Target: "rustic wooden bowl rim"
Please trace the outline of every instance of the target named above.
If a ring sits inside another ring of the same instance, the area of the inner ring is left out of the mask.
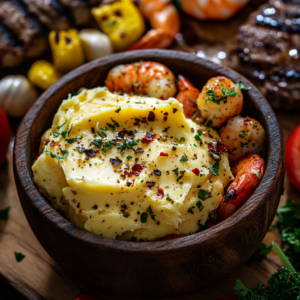
[[[90,62],[71,72],[58,81],[45,92],[40,97],[25,116],[21,122],[17,132],[14,151],[14,162],[21,185],[24,191],[29,197],[33,207],[48,220],[50,226],[56,226],[58,230],[64,231],[74,238],[95,247],[105,248],[115,252],[161,252],[166,251],[171,252],[179,249],[191,247],[196,244],[212,239],[227,229],[236,226],[259,205],[263,198],[272,192],[272,183],[275,178],[276,174],[272,169],[277,171],[281,162],[281,158],[274,154],[282,152],[282,140],[273,142],[271,147],[271,138],[269,134],[270,126],[280,137],[280,129],[275,115],[272,109],[266,100],[253,84],[241,75],[226,67],[198,57],[196,55],[170,50],[143,50],[114,54],[110,56]],[[246,86],[250,86],[251,90],[247,92],[254,101],[256,107],[264,117],[267,125],[266,128],[269,150],[265,174],[259,186],[249,200],[234,214],[224,221],[207,230],[187,236],[167,241],[133,242],[114,240],[98,236],[85,230],[79,228],[73,224],[52,208],[45,198],[41,195],[34,183],[32,177],[31,166],[32,162],[27,159],[27,151],[30,151],[29,139],[36,117],[43,108],[44,105],[52,95],[66,83],[74,80],[82,74],[111,62],[133,57],[135,62],[137,56],[144,60],[151,60],[155,61],[155,58],[170,58],[178,59],[201,65],[204,68],[215,72],[236,74],[239,78]],[[24,136],[26,143],[20,141],[24,141]]]

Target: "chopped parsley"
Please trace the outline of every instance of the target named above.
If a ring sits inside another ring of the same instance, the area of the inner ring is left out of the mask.
[[[188,161],[188,158],[184,156],[182,156],[180,160],[180,162],[184,162]]]
[[[151,220],[152,218],[155,222],[156,218],[155,220],[156,215],[151,215]]]
[[[250,132],[247,132],[244,130],[238,132],[243,136],[248,136],[246,137],[250,136]]]
[[[194,214],[193,208],[189,208],[191,209],[188,209],[188,212],[192,214]]]
[[[232,151],[236,151],[237,149],[235,146]]]
[[[58,130],[62,127],[68,122],[66,120],[62,125],[58,125],[57,127],[57,131]]]
[[[243,147],[247,145],[249,144],[247,143],[240,142],[242,148]]]
[[[202,140],[199,135],[195,135],[194,138],[198,141],[202,141]]]
[[[172,170],[172,172],[174,172],[177,176],[179,171],[178,168],[178,166],[177,168]]]
[[[112,121],[116,127],[120,127],[118,122],[117,122],[111,118]]]
[[[193,120],[197,117],[200,112],[200,109],[198,109],[196,113],[193,115],[191,119]]]
[[[252,88],[250,87],[245,87],[245,86],[240,80],[239,82],[235,84],[237,88],[241,89],[242,90],[249,90]]]
[[[173,143],[173,145],[178,146],[178,143]]]
[[[201,212],[203,209],[203,205],[201,201],[199,199],[196,203],[196,205]]]
[[[170,127],[171,126],[167,126],[163,131],[163,132],[167,132]]]
[[[94,139],[92,142],[96,148],[100,148],[103,142],[101,139]]]
[[[166,199],[167,201],[171,201],[173,200],[169,197],[167,197]]]
[[[222,88],[222,92],[225,97],[229,97],[227,96],[233,97],[237,95],[238,91],[235,91],[235,90],[234,86],[232,89],[231,87],[230,93],[226,88]]]
[[[119,113],[121,111],[121,107],[119,105],[119,108],[114,112]]]
[[[140,220],[141,218],[141,223],[145,223],[147,220],[148,214],[145,212],[144,211],[141,215],[141,216]]]
[[[215,98],[218,97],[214,92],[213,90],[208,90],[206,93],[206,95],[210,96],[207,98],[203,98],[203,100],[208,101],[212,101],[212,102],[217,104],[219,105],[222,103],[220,102],[227,99],[227,97],[221,97],[218,99]]]
[[[82,154],[84,152],[85,148],[83,147],[78,147],[76,148],[78,152]]]
[[[97,131],[98,135],[102,137],[103,138],[104,138],[108,135],[103,131]]]
[[[9,211],[11,207],[9,206],[5,208],[0,210],[0,219],[7,219],[9,215]]]
[[[68,132],[68,136],[69,136],[73,127],[73,123],[72,123],[70,128]]]
[[[61,134],[57,132],[53,132],[53,136],[56,137],[57,137]]]
[[[132,159],[132,156],[127,156],[126,159],[128,160]]]
[[[112,20],[108,22],[105,26],[105,27],[110,28],[114,26],[117,22],[116,20]]]
[[[71,144],[81,139],[81,137],[77,137],[77,138],[66,139],[66,141],[70,144]]]
[[[207,199],[213,197],[209,194],[206,193],[208,192],[202,189],[200,189],[198,193],[198,198],[204,201]]]
[[[21,262],[25,257],[25,255],[20,252],[14,252],[16,261],[19,262]]]
[[[113,145],[111,141],[107,141],[109,142],[104,142],[102,147],[101,150],[101,151],[106,152],[106,150],[111,149],[112,149]]]
[[[109,123],[106,123],[110,129],[111,128],[114,132],[115,130],[115,126]]]
[[[180,175],[176,180],[178,182],[181,180],[184,175]]]
[[[197,224],[199,228],[199,230],[202,230],[204,226],[204,225],[201,224],[199,220]]]
[[[99,129],[103,130],[107,131],[109,129],[106,127],[102,128]]]
[[[206,125],[206,128],[210,128],[212,124],[213,121],[211,120],[209,120]]]
[[[182,136],[180,139],[179,141],[175,136],[175,139],[179,142],[184,142],[185,140],[184,136],[183,138]]]
[[[132,236],[130,240],[130,241],[135,242],[137,242],[137,238],[133,236]]]
[[[53,158],[59,159],[57,160],[62,159],[63,159],[67,157],[69,153],[67,150],[61,150],[61,154],[62,152],[63,156],[58,155],[51,152],[51,151],[46,150],[43,152],[47,155],[51,154],[49,155]]]
[[[62,130],[61,135],[64,139],[66,138],[66,134],[69,133],[67,131],[63,131]]]
[[[65,150],[61,150],[61,152],[63,155],[62,159],[63,158],[64,159],[68,156],[69,152],[70,151]]]
[[[219,166],[219,161],[217,161],[212,167],[211,165],[210,171],[213,175],[218,176]]]
[[[198,146],[194,143],[193,146],[196,147]]]

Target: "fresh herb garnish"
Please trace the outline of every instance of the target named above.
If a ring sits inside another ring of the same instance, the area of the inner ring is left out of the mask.
[[[250,136],[250,132],[247,132],[244,130],[238,132],[243,136],[248,136],[246,137]]]
[[[215,98],[218,97],[214,92],[215,91],[209,90],[206,93],[206,95],[210,96],[207,98],[203,98],[203,100],[208,101],[212,101],[212,102],[217,104],[220,105],[221,103],[221,101],[223,101],[227,99],[227,97],[221,97],[218,99]]]
[[[170,127],[171,126],[167,126],[163,131],[163,132],[167,132]]]
[[[196,203],[196,205],[201,212],[203,209],[203,205],[201,201],[199,199]]]
[[[72,123],[68,132],[68,136],[69,136],[73,127],[73,123]]]
[[[111,128],[114,132],[115,130],[115,126],[109,123],[106,123],[110,129]]]
[[[193,208],[191,208],[187,210],[189,211],[187,212],[191,212],[189,213],[194,214]]]
[[[78,147],[76,148],[78,152],[82,154],[84,152],[85,148],[83,147]]]
[[[180,162],[184,162],[188,161],[188,158],[184,156],[182,156],[180,160]]]
[[[113,145],[111,141],[107,141],[109,142],[104,142],[102,147],[101,150],[101,151],[105,152],[109,149],[112,149]]]
[[[210,128],[213,122],[212,120],[209,120],[206,125],[206,128]]]
[[[190,118],[193,120],[197,117],[200,112],[200,109],[196,110],[198,111]]]
[[[202,189],[201,188],[198,192],[198,198],[204,201],[207,199],[212,197],[211,194],[207,194],[207,191],[206,191]]]
[[[100,148],[103,142],[102,139],[94,139],[92,142],[96,148]]]
[[[59,159],[63,159],[67,157],[69,153],[67,150],[61,150],[61,154],[62,152],[63,156],[58,155],[51,152],[47,150],[46,150],[43,152],[47,155],[51,154],[50,155],[50,156],[59,160]]]
[[[137,145],[138,145],[138,143],[132,140],[125,140],[123,143],[123,144],[117,146],[117,149],[122,151],[119,153],[123,154],[124,154],[124,153],[126,149],[126,148],[131,149],[134,151],[136,150],[133,147]]]
[[[185,140],[184,136],[183,138],[182,136],[180,139],[179,141],[175,136],[175,139],[179,142],[184,142]]]
[[[214,165],[210,167],[210,171],[213,175],[218,176],[219,166],[219,161],[217,161]]]
[[[119,106],[120,107],[116,110],[114,111],[117,113],[119,113],[121,111],[121,107]]]
[[[66,141],[70,144],[71,144],[81,139],[81,137],[77,137],[77,138],[66,139]]]
[[[102,137],[103,138],[104,138],[108,135],[103,131],[97,131],[98,135]]]
[[[194,138],[198,141],[202,141],[202,140],[199,135],[195,135]]]
[[[9,211],[11,207],[9,206],[5,208],[0,210],[0,219],[7,219],[9,215]]]
[[[243,147],[247,145],[249,144],[247,143],[240,142],[242,148]]]
[[[178,182],[181,180],[184,175],[182,175],[178,176],[179,177],[175,180]]]
[[[68,131],[62,131],[61,134],[61,135],[65,140],[67,132]]]
[[[141,223],[145,223],[147,220],[148,214],[145,212],[144,211],[141,215]]]
[[[137,238],[133,236],[132,236],[130,240],[130,241],[135,242],[137,242]]]
[[[245,86],[240,80],[239,82],[235,84],[237,88],[241,89],[242,90],[249,90],[252,88],[250,87],[245,87]]]
[[[112,20],[108,22],[105,26],[105,27],[110,28],[114,26],[117,22],[116,20]]]
[[[109,129],[106,127],[102,128],[99,129],[103,130],[107,131]]]
[[[127,156],[126,159],[128,160],[132,159],[132,156]]]
[[[258,179],[260,180],[261,178],[261,170],[253,170],[255,169],[251,170],[250,174],[251,172],[251,174],[255,174]]]
[[[68,156],[69,152],[70,151],[65,150],[61,150],[61,152],[63,155],[62,159],[63,158],[64,159]]]
[[[172,170],[172,172],[174,172],[177,176],[179,171],[178,168],[178,166],[177,168]]]
[[[137,122],[138,122],[142,121],[138,118],[135,118],[136,123]]]
[[[57,126],[57,130],[58,130],[62,127],[68,122],[66,121],[61,125]]]
[[[57,137],[61,134],[58,132],[53,132],[53,136],[56,137]]]
[[[193,146],[196,147],[198,146],[194,143]]]
[[[21,262],[25,257],[25,255],[20,252],[14,252],[16,261],[19,262]]]
[[[222,92],[225,97],[229,97],[227,96],[233,97],[237,95],[238,91],[235,91],[235,90],[234,86],[232,89],[231,87],[230,93],[226,88],[222,88]]]
[[[111,118],[112,121],[116,127],[120,127],[118,122],[117,122]]]
[[[173,200],[169,197],[167,197],[166,199],[167,201],[171,201]]]

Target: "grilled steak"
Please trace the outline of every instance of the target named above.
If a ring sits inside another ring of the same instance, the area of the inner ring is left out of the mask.
[[[23,62],[26,58],[38,58],[47,48],[47,35],[50,30],[60,30],[83,25],[89,22],[91,18],[90,10],[92,6],[100,4],[102,0],[0,0],[0,67],[11,67],[16,66]]]
[[[261,6],[257,11],[253,13],[245,24],[240,27],[229,54],[229,66],[242,73],[257,85],[275,108],[288,110],[293,109],[300,109],[300,104],[299,85],[297,88],[297,82],[300,69],[300,0],[292,0],[280,1],[276,0]]]

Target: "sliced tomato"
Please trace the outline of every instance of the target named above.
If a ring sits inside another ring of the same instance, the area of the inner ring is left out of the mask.
[[[289,180],[294,186],[296,189],[300,191],[300,124],[292,133],[289,137],[286,143],[285,150],[286,148],[286,168],[287,176]]]
[[[3,109],[0,106],[0,167],[5,161],[9,143],[10,139],[10,127],[8,119]]]
[[[81,294],[77,296],[74,300],[103,300],[103,298],[94,296],[87,294]]]

